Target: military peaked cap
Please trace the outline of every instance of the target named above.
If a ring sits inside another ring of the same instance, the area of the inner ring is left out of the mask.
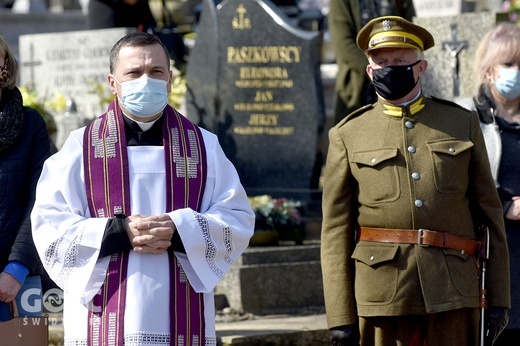
[[[434,46],[434,38],[427,30],[420,26],[414,24],[398,16],[382,16],[374,19],[367,23],[360,31],[357,36],[357,44],[362,51],[366,52],[381,48],[411,48],[416,49],[422,52]]]

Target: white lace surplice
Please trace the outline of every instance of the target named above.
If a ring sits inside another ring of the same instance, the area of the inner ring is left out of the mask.
[[[62,149],[46,162],[38,185],[36,202],[32,214],[33,234],[38,251],[50,276],[64,291],[65,297],[64,324],[66,345],[86,345],[87,333],[87,305],[100,288],[104,280],[109,257],[98,259],[99,252],[107,218],[90,219],[85,192],[82,156],[83,128],[72,132]],[[188,208],[168,213],[176,225],[187,254],[175,253],[193,288],[204,295],[207,345],[216,345],[214,314],[213,289],[232,263],[246,248],[253,231],[254,216],[234,168],[224,155],[215,136],[202,129],[207,152],[208,174],[200,214]],[[167,254],[138,254],[131,252],[129,259],[127,293],[125,312],[125,345],[169,345],[169,271]],[[128,148],[132,214],[157,215],[165,212],[165,173],[163,147],[140,146]]]

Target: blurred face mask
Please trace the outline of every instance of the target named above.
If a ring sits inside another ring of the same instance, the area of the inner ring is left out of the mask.
[[[120,83],[116,80],[122,86],[122,95],[120,99],[121,104],[130,112],[137,117],[149,117],[159,113],[165,108],[168,102],[168,95],[166,87],[167,81],[148,77],[144,75],[140,78]]]
[[[499,68],[499,78],[493,84],[501,95],[508,99],[515,99],[520,97],[520,70],[515,69],[503,68]]]
[[[413,66],[417,65],[422,60],[419,60],[412,64],[401,66],[389,66],[372,70],[373,84],[376,91],[380,96],[388,100],[398,100],[409,94],[414,88],[418,82],[414,78]]]

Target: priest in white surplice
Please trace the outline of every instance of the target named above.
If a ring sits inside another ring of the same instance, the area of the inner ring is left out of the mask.
[[[36,200],[32,214],[33,236],[40,256],[49,275],[64,291],[64,311],[65,345],[181,345],[216,345],[213,289],[229,267],[246,248],[253,233],[254,216],[236,171],[221,149],[216,136],[194,125],[167,104],[172,78],[167,50],[155,36],[145,33],[131,33],[115,43],[110,55],[109,86],[116,97],[106,112],[86,127],[73,131],[59,152],[46,161],[38,184]]]

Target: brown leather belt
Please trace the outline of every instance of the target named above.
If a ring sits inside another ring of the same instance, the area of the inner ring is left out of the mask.
[[[376,228],[364,227],[360,227],[357,237],[362,241],[393,243],[406,244],[417,244],[423,246],[430,246],[453,249],[463,252],[463,253],[474,254],[479,247],[480,243],[474,240],[457,236],[449,233],[433,231],[425,229],[413,230]]]

